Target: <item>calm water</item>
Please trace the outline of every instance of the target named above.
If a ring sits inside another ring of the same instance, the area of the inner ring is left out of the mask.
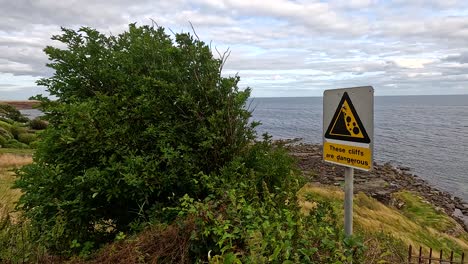
[[[396,165],[401,165],[410,167],[413,173],[418,175],[440,189],[451,193],[468,201],[468,95],[442,96],[397,96],[375,97],[375,108],[374,157],[377,162],[390,162]],[[322,143],[322,97],[305,97],[303,98],[252,98],[251,107],[254,120],[261,121],[262,125],[258,129],[259,134],[267,132],[275,138],[302,138],[305,143]]]
[[[30,119],[34,119],[35,118],[43,115],[44,114],[40,111],[36,109],[22,109],[24,110],[20,110],[20,111],[22,114]]]

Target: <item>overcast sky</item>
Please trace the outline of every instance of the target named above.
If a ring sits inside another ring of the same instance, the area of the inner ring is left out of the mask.
[[[26,99],[32,95],[43,93],[45,89],[34,85],[37,79],[54,73],[44,66],[48,59],[41,50],[47,45],[56,45],[49,37],[60,32],[60,26],[77,29],[81,26],[97,28],[103,32],[115,34],[127,28],[128,23],[151,24],[151,18],[160,25],[176,32],[190,31],[190,20],[201,39],[222,50],[230,47],[232,53],[224,71],[226,75],[239,73],[241,80],[241,87],[250,86],[255,97],[304,96],[320,96],[325,89],[367,85],[373,85],[377,95],[450,94],[468,94],[468,1],[464,0],[332,0],[328,1],[294,0],[124,0],[101,1],[91,0],[0,0],[0,100],[11,99]]]

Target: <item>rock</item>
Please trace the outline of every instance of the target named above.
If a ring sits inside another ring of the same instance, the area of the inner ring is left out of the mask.
[[[400,201],[395,204],[395,205],[397,209],[402,209],[404,207],[405,203],[402,201]]]
[[[384,204],[388,205],[390,203],[391,197],[391,193],[390,191],[382,190],[371,194],[371,197],[375,198],[375,199]]]
[[[455,205],[451,203],[447,203],[446,205],[445,203],[445,207],[448,209],[450,210],[448,211],[454,211],[455,209]]]
[[[403,166],[399,166],[398,169],[402,171],[410,171],[410,167]]]

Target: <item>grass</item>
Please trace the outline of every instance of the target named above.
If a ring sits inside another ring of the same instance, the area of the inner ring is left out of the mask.
[[[7,263],[44,263],[39,257],[45,258],[45,250],[38,244],[33,243],[30,232],[29,223],[20,217],[19,213],[14,211],[15,205],[21,195],[20,190],[11,188],[16,178],[13,169],[31,163],[32,159],[31,155],[27,155],[23,154],[19,155],[9,153],[7,154],[0,154],[0,262],[4,261]]]
[[[13,172],[5,169],[0,169],[0,218],[2,218],[2,213],[9,213],[13,210],[15,201],[17,201],[21,194],[19,190],[15,189],[10,189],[14,181],[15,177]]]
[[[403,214],[414,221],[423,226],[431,227],[442,232],[447,232],[456,227],[456,222],[451,218],[442,213],[438,212],[433,206],[420,197],[408,191],[403,191],[396,193],[392,196],[400,201],[404,203],[402,210]]]
[[[391,238],[401,241],[404,247],[398,246],[400,251],[404,250],[410,243],[413,247],[422,246],[427,252],[431,247],[435,250],[443,250],[446,252],[454,251],[457,259],[462,251],[468,252],[468,238],[466,233],[460,225],[442,212],[438,212],[432,205],[426,202],[420,197],[413,193],[404,191],[406,192],[395,193],[395,198],[405,203],[401,210],[391,207],[386,206],[376,200],[361,193],[355,194],[353,207],[354,213],[353,219],[354,223],[355,233],[364,236],[366,240],[375,243],[375,237],[386,237],[390,238],[386,240],[379,240],[379,243],[388,243],[398,244],[398,241],[391,241]],[[343,203],[344,195],[340,188],[329,186],[321,186],[309,184],[302,188],[298,194],[300,205],[327,200],[333,204],[339,215],[340,219],[343,219]],[[369,248],[376,247],[376,245],[369,246]],[[405,252],[400,252],[400,254],[405,254]]]
[[[7,153],[9,154],[0,154],[0,220],[7,218],[12,215],[11,214],[14,208],[14,204],[19,198],[21,194],[18,189],[10,189],[14,182],[15,177],[13,169],[31,163],[33,158],[29,155],[17,155]]]
[[[32,159],[31,155],[23,155],[25,154],[20,155],[16,154],[7,153],[5,154],[0,154],[0,168],[7,169],[12,169],[17,168],[30,163],[32,162]]]
[[[25,149],[7,148],[0,148],[0,154],[10,154],[27,155],[32,155],[34,153],[34,149]]]

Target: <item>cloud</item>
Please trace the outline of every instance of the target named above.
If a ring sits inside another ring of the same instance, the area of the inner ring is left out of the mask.
[[[417,69],[424,68],[424,65],[430,63],[434,61],[430,59],[406,58],[396,58],[398,59],[394,59],[395,64],[401,67],[406,68]]]
[[[54,73],[44,66],[48,58],[41,50],[47,45],[58,45],[50,40],[51,35],[59,33],[62,26],[76,29],[80,26],[90,26],[106,33],[118,34],[130,23],[151,24],[151,18],[159,24],[176,32],[191,31],[189,20],[193,24],[200,38],[222,51],[228,48],[233,52],[225,66],[225,74],[240,73],[242,86],[254,87],[254,96],[301,96],[320,95],[324,88],[369,85],[376,86],[376,94],[467,93],[465,86],[468,67],[468,1],[456,0],[404,0],[388,1],[366,0],[331,0],[327,1],[309,0],[162,0],[158,1],[138,0],[130,2],[124,0],[100,1],[88,0],[76,1],[34,0],[14,1],[0,0],[0,51],[0,96],[18,91],[17,95],[25,95],[28,88],[34,95],[34,80]]]
[[[468,52],[464,52],[457,55],[451,55],[444,58],[443,60],[449,62],[454,62],[464,64],[468,63]]]

